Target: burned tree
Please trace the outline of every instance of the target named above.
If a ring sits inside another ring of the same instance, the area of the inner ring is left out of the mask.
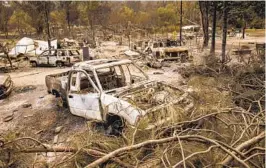
[[[215,2],[212,2],[213,9],[212,18],[212,36],[211,47],[210,52],[211,54],[215,54],[215,43],[216,27],[216,20],[217,6],[217,2],[213,1]]]
[[[50,50],[51,48],[51,36],[50,32],[49,17],[51,5],[51,2],[43,2],[44,4],[43,3],[44,7],[44,13],[46,26],[47,32],[48,47]]]
[[[228,7],[227,3],[229,2],[224,1],[223,4],[223,26],[222,41],[222,57],[221,59],[222,63],[225,63],[226,59],[226,46],[227,30],[227,19],[228,11]]]
[[[179,38],[180,42],[180,45],[182,45],[182,21],[183,11],[182,4],[182,0],[181,0],[180,5],[180,40]]]
[[[2,30],[4,32],[6,40],[8,37],[9,30],[8,27],[8,23],[13,12],[13,10],[8,3],[2,2],[0,2],[0,30]]]
[[[0,43],[0,51],[4,53],[5,54],[7,59],[9,63],[11,68],[13,68],[12,61],[9,55],[9,43]]]
[[[206,48],[208,46],[209,38],[209,23],[208,19],[209,15],[209,1],[199,1],[199,4],[201,16],[201,20],[203,32],[204,41],[203,42],[203,48]]]

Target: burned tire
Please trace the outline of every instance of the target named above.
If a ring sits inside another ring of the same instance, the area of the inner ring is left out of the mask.
[[[54,97],[60,97],[60,95],[58,91],[54,90],[52,90],[52,94],[56,96]]]
[[[188,53],[184,52],[180,53],[179,57],[180,55],[180,59],[181,63],[182,63],[186,62],[188,57]]]
[[[118,116],[114,115],[108,115],[106,119],[105,128],[105,134],[110,135],[118,136],[121,135],[122,131],[124,127],[124,122],[122,118]]]
[[[58,67],[62,67],[63,65],[64,64],[60,61],[58,62],[56,62],[56,66]]]
[[[67,62],[69,66],[71,63],[70,58],[67,58]]]
[[[30,62],[32,68],[33,67],[37,67],[37,62],[33,61],[34,62]]]

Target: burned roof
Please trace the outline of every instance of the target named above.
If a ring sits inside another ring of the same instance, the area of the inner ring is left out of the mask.
[[[184,47],[170,47],[168,48],[164,48],[164,52],[179,52],[188,51],[188,48]]]
[[[120,59],[122,60],[116,59],[96,59],[98,60],[94,60],[86,61],[74,64],[72,68],[75,69],[83,69],[92,70],[104,68],[111,67],[118,65],[128,64],[132,63],[132,61],[127,59]]]

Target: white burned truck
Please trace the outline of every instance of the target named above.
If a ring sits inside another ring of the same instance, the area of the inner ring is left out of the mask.
[[[46,84],[48,92],[62,98],[64,102],[68,105],[69,109],[72,114],[86,118],[95,120],[106,124],[106,128],[113,127],[122,127],[124,121],[133,126],[137,125],[139,121],[145,118],[149,124],[149,128],[153,127],[157,124],[172,119],[174,114],[169,114],[171,110],[169,110],[169,106],[179,105],[187,111],[192,101],[188,98],[188,94],[173,86],[160,82],[149,80],[147,75],[137,66],[130,60],[116,60],[98,59],[75,64],[70,71],[58,74],[50,75],[46,76]]]
[[[150,61],[154,60],[169,61],[176,61],[181,62],[183,63],[188,61],[189,59],[189,52],[187,47],[183,46],[181,46],[180,42],[168,39],[166,40],[155,41],[150,44],[150,46],[146,47],[144,51],[146,53],[151,54],[152,57],[147,59],[151,60]]]
[[[29,61],[32,67],[43,66],[54,66],[61,67],[66,65],[70,65],[74,63],[82,61],[81,60],[81,55],[79,51],[74,49],[52,49],[50,50],[46,50],[39,55],[37,56],[30,57],[30,59]]]

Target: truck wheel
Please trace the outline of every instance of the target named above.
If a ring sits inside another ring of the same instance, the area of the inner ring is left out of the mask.
[[[33,67],[37,67],[37,63],[34,61],[35,62],[30,62],[31,66]]]
[[[59,61],[59,62],[56,63],[57,68],[58,67],[62,67],[63,65],[63,63]]]
[[[121,135],[122,131],[124,127],[124,123],[122,119],[121,118],[121,117],[114,115],[108,115],[106,120],[105,129],[105,133],[108,135],[113,135],[117,136]]]
[[[59,91],[58,93],[56,90],[52,90],[52,94],[56,96],[54,97],[60,97]]]

